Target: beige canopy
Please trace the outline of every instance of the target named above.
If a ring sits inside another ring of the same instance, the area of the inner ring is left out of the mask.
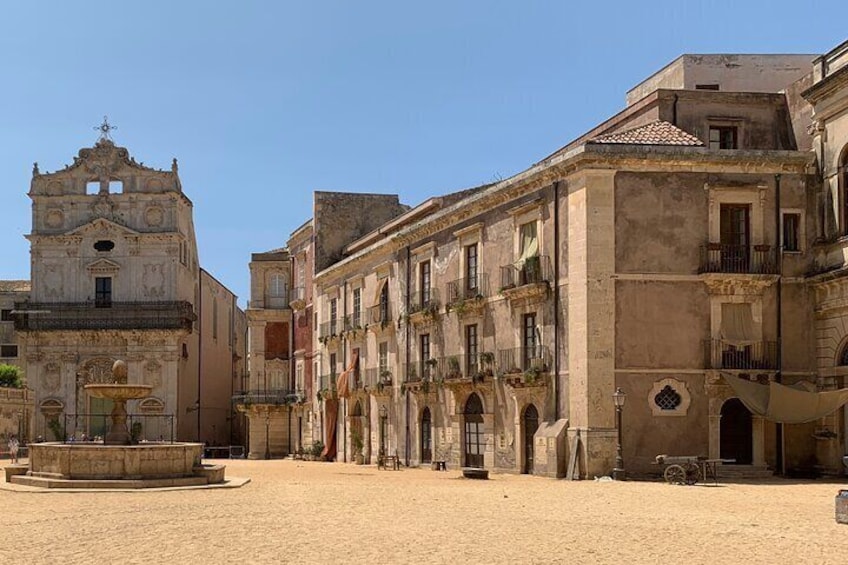
[[[730,374],[724,373],[722,375],[748,409],[755,414],[774,422],[790,424],[810,422],[827,416],[848,402],[848,389],[841,389],[833,391],[817,392],[809,390],[811,383],[799,383],[798,385],[788,386],[772,382],[766,385],[744,380]]]

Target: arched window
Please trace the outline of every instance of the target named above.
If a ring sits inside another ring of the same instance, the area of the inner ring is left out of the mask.
[[[848,366],[848,342],[842,348],[838,356],[837,363],[838,366]]]

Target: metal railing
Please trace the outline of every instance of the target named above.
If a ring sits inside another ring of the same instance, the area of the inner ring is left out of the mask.
[[[337,388],[337,381],[338,375],[334,373],[319,376],[318,379],[319,386],[319,390],[328,390],[335,391]]]
[[[447,303],[452,304],[466,300],[479,298],[488,296],[488,275],[485,273],[479,273],[476,277],[456,279],[447,283]]]
[[[368,310],[368,319],[370,324],[379,324],[384,325],[392,321],[391,310],[391,302],[385,302],[371,306]]]
[[[425,290],[418,289],[411,292],[410,297],[409,314],[413,314],[425,310],[437,310],[440,306],[440,301],[438,289],[432,287]]]
[[[705,340],[704,344],[706,369],[766,370],[776,370],[778,363],[779,341],[761,341],[742,344],[732,344],[722,340]]]
[[[529,371],[546,372],[550,371],[551,361],[550,349],[546,346],[538,345],[534,347],[523,347],[498,350],[498,357],[497,366],[499,371],[503,373],[521,373]]]
[[[259,390],[238,391],[232,397],[232,403],[239,405],[261,404],[281,406],[305,402],[305,394],[303,390],[287,389],[257,389]]]
[[[369,387],[373,387],[379,384],[385,385],[389,385],[393,382],[394,374],[393,367],[389,366],[384,368],[375,367],[367,368],[365,370],[365,385]]]
[[[500,267],[501,283],[501,289],[507,289],[531,284],[546,283],[551,281],[552,275],[551,263],[549,257],[545,255],[538,256],[527,258],[522,265],[518,266],[514,264],[505,265]]]
[[[176,420],[173,414],[135,414],[127,414],[127,428],[130,433],[132,443],[154,442],[165,443],[175,443],[175,426]],[[102,438],[111,430],[111,414],[80,413],[78,414],[65,414],[63,424],[63,437],[57,440],[66,443],[88,442],[95,443],[102,442]]]
[[[191,304],[186,301],[146,302],[111,302],[109,307],[97,306],[94,301],[73,303],[66,302],[46,303],[24,302],[15,303],[14,309],[15,328],[20,331],[53,330],[113,329],[180,329],[191,330],[196,317]]]
[[[319,329],[319,338],[325,338],[340,335],[342,327],[342,323],[339,319],[335,319],[321,323]]]
[[[292,287],[289,292],[289,299],[290,303],[297,302],[306,302],[306,291],[305,287]]]
[[[716,243],[709,243],[701,246],[701,257],[699,273],[708,273],[753,274],[778,274],[778,264],[773,247],[768,245],[736,245]]]

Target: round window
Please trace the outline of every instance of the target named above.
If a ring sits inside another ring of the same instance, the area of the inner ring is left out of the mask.
[[[115,246],[114,242],[109,240],[98,240],[94,245],[95,250],[99,252],[108,252],[113,250]]]

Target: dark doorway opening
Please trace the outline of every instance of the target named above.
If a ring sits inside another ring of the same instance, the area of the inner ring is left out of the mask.
[[[522,423],[523,427],[524,441],[524,461],[522,473],[527,474],[533,474],[534,468],[534,437],[539,425],[539,418],[537,409],[533,404],[529,404],[525,409]]]
[[[737,464],[752,464],[752,420],[751,413],[738,398],[732,398],[725,402],[721,409],[720,432],[720,458],[725,459],[734,459]]]
[[[483,436],[483,410],[482,401],[476,393],[472,393],[466,402],[464,411],[465,459],[465,466],[472,467],[483,468],[484,464],[484,450],[485,442]]]
[[[431,463],[432,459],[432,422],[430,409],[425,407],[422,414],[421,421],[421,463]]]

